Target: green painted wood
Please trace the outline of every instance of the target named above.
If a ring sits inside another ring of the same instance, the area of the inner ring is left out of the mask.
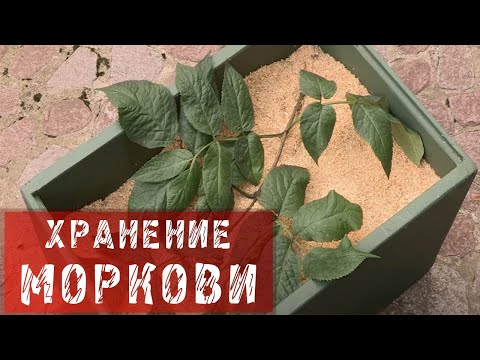
[[[307,314],[318,313],[353,314],[374,313],[386,306],[420,278],[431,267],[477,171],[475,164],[453,141],[381,58],[372,47],[361,45],[329,46],[321,47],[350,69],[373,94],[387,96],[393,113],[421,134],[425,147],[426,159],[442,179],[360,242],[359,248],[365,251],[371,251],[381,256],[380,260],[366,262],[348,277],[332,282],[321,282],[309,281],[275,308],[277,314]],[[115,123],[91,140],[83,144],[34,178],[21,189],[27,207],[32,210],[76,210],[93,201],[105,197],[116,189],[124,182],[144,163],[162,149],[148,150],[129,142],[119,125]],[[257,46],[235,45],[226,47],[213,57],[218,81],[222,78],[224,62],[228,60],[242,75],[246,75],[262,66],[287,57],[299,46],[291,45]],[[177,96],[177,89],[172,85],[171,92]]]

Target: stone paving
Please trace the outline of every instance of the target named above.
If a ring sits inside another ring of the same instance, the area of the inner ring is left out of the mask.
[[[216,52],[221,45],[202,45],[198,46],[146,45],[126,46],[88,45],[44,46],[40,45],[12,46],[0,45],[0,208],[13,209],[25,208],[18,189],[34,176],[71,150],[92,137],[116,120],[116,111],[100,92],[91,90],[125,80],[149,80],[168,85],[173,82],[176,62],[193,65],[209,52]],[[378,45],[377,49],[429,111],[480,166],[480,46]],[[431,271],[385,310],[385,314],[480,314],[480,177],[477,177]],[[0,280],[0,295],[3,286]]]
[[[480,46],[381,45],[376,47],[390,65],[446,130],[480,167]],[[386,314],[480,314],[480,175],[475,181],[446,239],[434,266],[425,276],[385,310]]]

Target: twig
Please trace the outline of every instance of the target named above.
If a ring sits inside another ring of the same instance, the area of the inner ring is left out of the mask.
[[[272,166],[272,169],[276,167],[280,159],[286,140],[287,137],[290,130],[290,126],[294,121],[298,112],[299,112],[301,108],[303,103],[304,96],[301,92],[298,97],[288,123],[287,122],[286,130],[282,136],[280,146],[277,152],[277,154]]]
[[[335,105],[348,104],[352,104],[355,102],[353,101],[335,101],[337,102],[323,103],[321,104],[324,105]]]
[[[280,132],[282,133],[268,134],[258,134],[259,138],[274,138],[283,136],[283,135],[285,131]]]
[[[235,190],[245,197],[249,198],[250,199],[255,199],[255,195],[247,192],[241,189],[235,185],[232,185],[233,189]]]
[[[281,156],[288,134],[290,130],[290,126],[294,121],[298,113],[301,109],[303,102],[304,96],[301,92],[298,97],[284,132],[281,138],[281,142],[274,161],[270,170],[277,166]],[[245,211],[247,212],[251,210],[255,204],[257,200],[257,196],[256,195]],[[259,187],[255,194],[259,194],[261,188],[263,183],[259,185]]]

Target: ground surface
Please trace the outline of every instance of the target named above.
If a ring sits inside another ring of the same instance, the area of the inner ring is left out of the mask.
[[[71,150],[92,137],[116,119],[116,113],[101,93],[90,89],[129,79],[156,81],[168,85],[174,80],[175,63],[194,64],[210,51],[217,51],[221,46],[210,45],[196,46],[98,46],[94,45],[40,46],[0,46],[0,208],[14,209],[25,208],[19,192],[20,186]],[[382,45],[376,48],[419,99],[441,124],[480,166],[480,46]],[[431,271],[385,310],[389,314],[480,314],[480,177],[477,177]],[[3,289],[0,280],[0,296]]]

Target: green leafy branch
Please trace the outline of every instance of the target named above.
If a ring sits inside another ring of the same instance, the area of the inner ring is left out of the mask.
[[[389,105],[386,97],[373,95],[363,96],[346,93],[346,101],[339,101],[326,104],[321,102],[322,98],[327,99],[331,98],[336,92],[336,84],[310,72],[302,70],[300,74],[300,86],[302,93],[319,101],[309,105],[299,119],[301,132],[302,140],[308,152],[316,163],[327,146],[332,135],[336,120],[336,116],[333,105],[348,104],[351,108],[354,127],[356,131],[370,146],[381,163],[386,175],[390,177],[393,149],[393,137],[411,161],[419,165],[424,153],[424,148],[420,135],[389,113]]]
[[[365,259],[376,256],[354,249],[346,234],[361,227],[363,219],[362,208],[333,191],[323,198],[304,204],[305,192],[311,177],[306,169],[293,166],[277,166],[290,130],[299,123],[303,144],[316,163],[329,143],[336,120],[335,105],[349,104],[356,132],[370,144],[388,176],[391,170],[393,137],[411,160],[418,164],[423,156],[423,145],[419,135],[390,114],[387,101],[384,97],[347,94],[345,101],[323,103],[322,99],[330,99],[337,91],[336,84],[310,72],[302,70],[299,75],[301,92],[284,131],[274,134],[257,134],[252,130],[254,126],[254,110],[249,91],[241,75],[229,63],[225,65],[222,87],[218,88],[212,60],[209,55],[194,67],[177,64],[176,84],[180,94],[179,109],[171,92],[163,86],[146,81],[126,81],[102,89],[119,111],[119,122],[130,140],[148,148],[158,148],[170,146],[179,134],[182,141],[182,148],[162,152],[145,163],[134,176],[135,184],[129,199],[129,211],[181,211],[186,209],[196,200],[196,211],[221,211],[234,209],[234,190],[252,200],[248,210],[258,201],[265,208],[276,214],[275,255],[276,302],[281,301],[299,287],[302,270],[302,261],[292,245],[298,239],[320,242],[342,240],[337,249],[317,248],[309,252],[303,259],[303,274],[315,280],[333,280],[349,274]],[[264,162],[264,150],[261,138],[281,138],[275,160],[262,185]],[[308,105],[299,117],[305,95],[318,100]],[[252,195],[241,189],[246,182],[258,187]],[[223,137],[224,125],[234,136]]]

